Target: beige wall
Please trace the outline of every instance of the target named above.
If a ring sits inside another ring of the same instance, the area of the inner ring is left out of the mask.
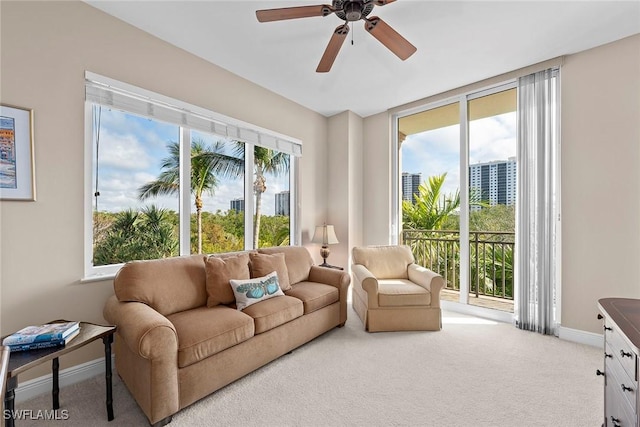
[[[602,333],[601,322],[597,320],[596,301],[604,297],[640,297],[640,34],[617,42],[567,57],[561,74],[562,130],[562,246],[562,325],[570,328]]]
[[[102,311],[104,302],[113,291],[111,281],[80,283],[83,273],[84,117],[84,71],[90,71],[194,104],[302,140],[304,154],[301,167],[301,223],[303,243],[308,243],[315,225],[325,219],[327,208],[326,188],[323,180],[326,170],[326,118],[170,45],[81,2],[13,2],[1,1],[1,67],[0,94],[2,103],[33,108],[35,113],[35,149],[37,202],[0,202],[1,228],[1,333],[6,334],[26,325],[61,318],[103,322]],[[102,357],[101,346],[97,343],[61,359],[62,368]],[[45,374],[49,368],[44,366],[20,380]]]
[[[328,118],[328,145],[330,154],[329,171],[326,178],[328,190],[328,206],[327,223],[334,225],[338,239],[340,243],[330,247],[331,254],[327,262],[332,265],[348,268],[351,248],[362,244],[362,203],[363,197],[362,184],[363,118],[350,111],[346,111]]]
[[[596,333],[602,333],[601,324],[596,318],[598,298],[615,296],[640,298],[640,34],[605,46],[565,57],[561,72],[562,122],[561,176],[562,182],[562,254],[561,323],[564,327]],[[368,148],[364,169],[365,203],[364,234],[366,244],[384,244],[389,242],[387,231],[391,214],[386,212],[384,202],[390,199],[390,158],[383,154],[389,149],[390,115],[405,110],[499,83],[549,66],[562,64],[562,59],[555,59],[429,98],[417,101],[365,119],[365,138]],[[382,193],[374,195],[372,186]]]

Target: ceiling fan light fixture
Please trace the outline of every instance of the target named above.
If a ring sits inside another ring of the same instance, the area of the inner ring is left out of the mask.
[[[321,73],[329,71],[349,31],[349,23],[361,20],[365,20],[365,29],[403,61],[417,51],[415,47],[386,23],[377,17],[367,18],[375,6],[383,6],[394,2],[397,0],[333,0],[331,5],[301,6],[259,10],[255,12],[259,22],[266,22],[320,16],[324,17],[333,13],[346,23],[336,28],[325,51],[316,71]]]

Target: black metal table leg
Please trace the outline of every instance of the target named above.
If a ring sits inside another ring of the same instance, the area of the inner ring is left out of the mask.
[[[53,386],[52,393],[53,405],[53,409],[56,410],[60,408],[59,401],[59,359],[55,357],[52,361],[52,374]]]
[[[111,355],[111,345],[113,341],[113,334],[110,334],[104,337],[103,336],[103,341],[105,349],[105,368],[106,390],[106,402],[108,418],[108,422],[114,419],[113,407],[112,388],[112,378]]]
[[[5,395],[4,405],[5,413],[5,427],[14,427],[14,414],[15,406],[14,408],[15,398],[15,388],[17,388],[17,376],[13,377],[10,377],[7,379]]]

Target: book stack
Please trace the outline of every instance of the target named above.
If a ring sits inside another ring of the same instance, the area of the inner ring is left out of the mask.
[[[9,347],[12,352],[23,351],[62,346],[69,342],[79,334],[80,330],[79,321],[53,323],[36,326],[28,326],[4,338],[2,344]]]

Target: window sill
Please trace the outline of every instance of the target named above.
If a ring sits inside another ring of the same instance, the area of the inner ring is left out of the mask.
[[[112,274],[95,275],[81,278],[79,283],[88,283],[104,281],[113,280],[115,277],[116,273],[110,273]]]

